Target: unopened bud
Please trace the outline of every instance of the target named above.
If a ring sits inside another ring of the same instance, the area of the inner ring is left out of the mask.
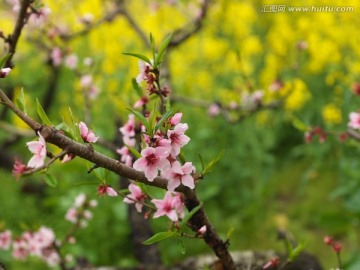
[[[7,77],[11,70],[11,68],[2,68],[0,71],[0,78],[4,78]]]

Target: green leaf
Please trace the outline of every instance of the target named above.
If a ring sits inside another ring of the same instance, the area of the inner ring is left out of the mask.
[[[45,174],[45,183],[51,187],[53,187],[53,188],[57,186],[57,180],[53,175],[46,173]]]
[[[198,153],[201,164],[201,171],[203,172],[205,168],[205,165],[202,157],[200,153],[199,154]]]
[[[140,158],[141,156],[141,155],[135,148],[125,144],[125,145],[129,150],[136,158]]]
[[[149,128],[148,132],[150,137],[153,137],[155,133],[155,128],[154,130],[156,119],[157,113],[156,109],[157,105],[155,104],[151,113],[149,117]]]
[[[49,126],[53,126],[53,125],[49,119],[46,113],[40,103],[38,99],[36,99],[37,108],[37,112],[40,118],[45,125]]]
[[[150,126],[146,118],[139,112],[130,108],[126,108],[130,111],[139,119],[146,128],[147,132],[151,131],[150,130]]]
[[[172,112],[170,109],[169,111],[167,111],[157,123],[154,130],[154,133],[163,125],[161,124],[171,116]]]
[[[185,225],[186,227],[186,225],[189,220],[202,206],[202,204],[201,204],[197,206],[190,211],[184,218],[181,222],[180,224],[180,228],[183,228]]]
[[[216,164],[221,159],[224,154],[224,148],[213,160],[209,162],[209,163],[205,168],[203,172],[204,175],[212,171],[213,168]]]
[[[6,61],[9,59],[12,54],[13,53],[9,53],[7,54],[0,59],[0,68],[2,68]]]
[[[291,262],[295,260],[304,249],[305,247],[306,246],[301,243],[299,244],[293,249],[292,250],[290,254],[289,255],[288,261],[289,260]]]
[[[232,224],[228,230],[226,236],[227,234],[227,239],[231,239],[230,238],[234,231],[234,227]]]
[[[156,67],[155,62],[155,40],[151,32],[150,31],[150,35],[149,39],[150,37],[150,42],[153,56],[154,62],[154,64]]]
[[[303,122],[298,118],[293,116],[292,119],[292,125],[298,130],[302,132],[305,132],[309,130],[309,127]]]
[[[70,117],[71,121],[70,132],[72,134],[72,138],[75,138],[77,142],[78,141],[79,141],[81,137],[79,128],[78,127],[76,124],[77,122],[74,117],[73,113],[71,109],[71,107],[68,107]]]
[[[23,88],[21,88],[20,91],[17,92],[15,98],[16,103],[19,109],[25,113],[26,114],[27,114],[27,110],[26,108],[24,92]]]
[[[150,59],[145,56],[141,54],[133,53],[124,53],[122,54],[127,55],[135,57],[140,59],[144,61],[152,66],[152,64],[150,60]]]
[[[186,249],[184,244],[181,238],[178,238],[177,241],[177,245],[178,249],[180,252],[180,253],[184,255],[186,253]]]
[[[157,66],[162,62],[166,49],[170,43],[171,40],[173,36],[172,32],[171,34],[170,34],[166,37],[160,45],[158,52],[158,53],[155,60],[153,61],[155,62],[154,65]]]
[[[177,232],[167,231],[165,232],[161,232],[157,233],[153,236],[143,242],[144,245],[149,245],[154,243],[157,242],[161,241],[168,238],[176,237],[178,234]]]
[[[137,82],[136,79],[132,79],[132,85],[139,97],[142,97],[143,95],[143,91],[142,89]]]

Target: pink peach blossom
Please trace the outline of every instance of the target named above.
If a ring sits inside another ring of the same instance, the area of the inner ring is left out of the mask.
[[[61,64],[62,60],[62,52],[60,48],[56,47],[54,48],[53,48],[51,52],[50,57],[52,61],[54,66],[59,66]]]
[[[210,105],[208,109],[208,115],[211,117],[217,117],[215,116],[219,115],[220,111],[220,106],[218,104],[214,103]]]
[[[45,140],[40,133],[39,131],[38,133],[39,137],[39,141],[26,142],[29,149],[34,155],[29,161],[27,165],[28,167],[32,168],[36,168],[40,167],[44,165],[44,161],[46,157],[47,152],[46,148],[46,144]]]
[[[11,68],[3,68],[1,69],[0,70],[0,78],[4,78],[8,76],[11,70]]]
[[[13,175],[16,179],[17,180],[27,171],[31,169],[16,158],[13,167],[12,173]]]
[[[155,148],[151,147],[147,147],[141,151],[141,155],[142,157],[135,161],[133,165],[133,168],[139,171],[143,171],[144,172],[145,176],[149,181],[153,181],[158,175],[158,170],[163,170],[165,167],[170,166],[170,162],[166,159],[169,154],[169,148],[163,147],[157,147]]]
[[[12,234],[10,230],[7,230],[0,233],[0,249],[7,250],[9,249],[12,241]]]
[[[138,186],[132,183],[129,186],[129,188],[130,194],[129,194],[125,197],[123,201],[128,204],[135,204],[135,206],[138,212],[140,213],[142,210],[144,199],[146,198],[146,194],[142,192],[141,188]]]
[[[180,123],[182,117],[182,113],[177,113],[173,115],[170,120],[171,125],[174,126],[178,124],[179,123]]]
[[[128,119],[128,121],[119,129],[123,136],[131,137],[135,136],[135,116],[133,114],[129,114]]]
[[[360,113],[356,112],[352,112],[349,114],[349,118],[350,120],[348,124],[349,127],[355,129],[360,129]]]
[[[112,188],[111,186],[103,184],[102,184],[98,186],[97,190],[97,194],[101,196],[106,194],[107,195],[111,197],[115,197],[119,195],[118,194],[117,191]]]
[[[191,174],[193,172],[193,168],[194,168],[191,162],[186,162],[182,167],[179,161],[175,161],[170,165],[172,166],[168,170],[164,171],[163,176],[169,180],[168,182],[168,186],[167,187],[169,191],[173,191],[182,183],[183,185],[193,189],[195,188],[194,180]]]
[[[177,207],[178,209],[178,203],[177,198],[172,196],[172,193],[168,191],[168,193],[167,191],[163,200],[157,199],[152,199],[151,202],[156,206],[157,210],[153,216],[155,218],[157,218],[165,215],[170,219],[173,221],[178,221],[179,217],[178,216]]]
[[[145,62],[140,60],[139,63],[138,62],[140,72],[136,78],[137,83],[139,84],[143,81],[146,80],[147,76],[148,75],[150,71],[150,67],[152,67],[147,63]]]
[[[98,139],[100,137],[95,136],[94,132],[88,128],[86,124],[84,122],[80,122],[79,125],[80,133],[82,138],[84,142],[91,143],[95,143]]]
[[[76,67],[78,62],[78,58],[76,54],[72,54],[65,57],[65,66],[72,70],[74,70]]]
[[[167,133],[168,138],[171,140],[171,155],[172,157],[176,157],[180,153],[180,149],[190,141],[190,138],[184,134],[187,129],[188,129],[188,125],[186,124],[180,123],[175,126],[173,130],[168,130]]]

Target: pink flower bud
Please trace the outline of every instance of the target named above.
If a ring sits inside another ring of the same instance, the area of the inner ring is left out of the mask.
[[[345,131],[343,134],[342,132],[339,136],[339,140],[340,142],[344,142],[348,139],[348,135]]]
[[[207,229],[206,225],[202,226],[197,232],[197,235],[204,235],[206,233]]]
[[[11,68],[2,68],[0,71],[0,78],[4,78],[7,77],[11,70]]]
[[[111,186],[103,184],[102,184],[98,186],[97,191],[98,195],[102,196],[103,195],[107,195],[111,197],[113,197],[118,196],[118,195],[117,191],[112,188]]]
[[[332,245],[333,250],[337,253],[340,253],[342,249],[342,244],[339,242],[334,242]]]
[[[325,236],[323,240],[325,244],[330,245],[334,244],[333,243],[333,238],[329,236]]]
[[[352,87],[353,93],[358,96],[360,95],[360,83],[356,82],[352,85]]]
[[[279,258],[277,257],[274,258],[269,260],[262,268],[263,269],[269,269],[271,266],[271,269],[276,269],[279,263]]]
[[[305,132],[304,137],[306,143],[311,143],[312,142],[312,138],[313,138],[312,132]]]

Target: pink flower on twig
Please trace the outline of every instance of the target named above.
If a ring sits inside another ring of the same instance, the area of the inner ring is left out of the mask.
[[[13,167],[12,173],[13,175],[16,179],[17,180],[27,171],[30,169],[30,168],[17,159],[16,158]]]
[[[11,68],[3,68],[1,69],[0,70],[0,78],[4,78],[8,76],[11,70]]]
[[[180,148],[187,144],[190,140],[190,138],[184,134],[187,129],[188,129],[188,125],[186,124],[180,123],[175,126],[173,130],[168,130],[167,135],[168,137],[171,141],[171,155],[172,157],[176,157],[180,152]]]
[[[79,125],[80,133],[82,138],[84,142],[91,143],[95,143],[98,139],[100,137],[95,136],[94,132],[88,128],[86,124],[84,122],[80,122]]]
[[[44,165],[44,161],[46,157],[47,150],[46,149],[46,144],[45,140],[40,133],[39,131],[38,133],[39,137],[39,141],[26,142],[29,149],[34,155],[29,161],[27,165],[28,167],[32,168],[36,168],[40,167]]]
[[[168,185],[167,187],[169,191],[173,191],[182,183],[183,185],[193,189],[195,188],[193,176],[192,178],[191,173],[193,172],[194,168],[191,162],[186,162],[182,167],[179,161],[174,161],[171,166],[171,168],[163,173],[164,177],[169,179]]]
[[[130,194],[125,197],[123,201],[128,204],[135,204],[135,206],[138,212],[140,213],[142,210],[144,199],[146,198],[146,194],[143,193],[140,187],[132,183],[129,186],[129,188]]]
[[[7,230],[0,233],[0,249],[7,250],[9,249],[12,241],[12,235],[11,231]]]
[[[166,159],[169,154],[169,148],[163,147],[157,147],[155,148],[151,147],[147,147],[141,151],[141,155],[142,157],[135,161],[133,165],[133,168],[139,171],[143,171],[144,172],[145,176],[149,181],[153,181],[158,175],[158,170],[163,170],[165,167],[170,166],[170,162]]]
[[[349,115],[349,120],[350,120],[348,124],[349,127],[355,129],[360,129],[360,113],[355,112],[351,112]]]
[[[177,221],[179,218],[183,217],[184,213],[183,203],[181,199],[178,195],[172,196],[172,192],[167,191],[163,200],[155,199],[151,200],[151,202],[156,206],[157,210],[153,216],[155,218],[157,218],[165,215],[170,219],[173,221]]]
[[[98,195],[105,195],[105,194],[111,197],[115,197],[119,195],[118,194],[117,191],[112,188],[111,186],[103,184],[102,184],[98,186],[97,190]]]

